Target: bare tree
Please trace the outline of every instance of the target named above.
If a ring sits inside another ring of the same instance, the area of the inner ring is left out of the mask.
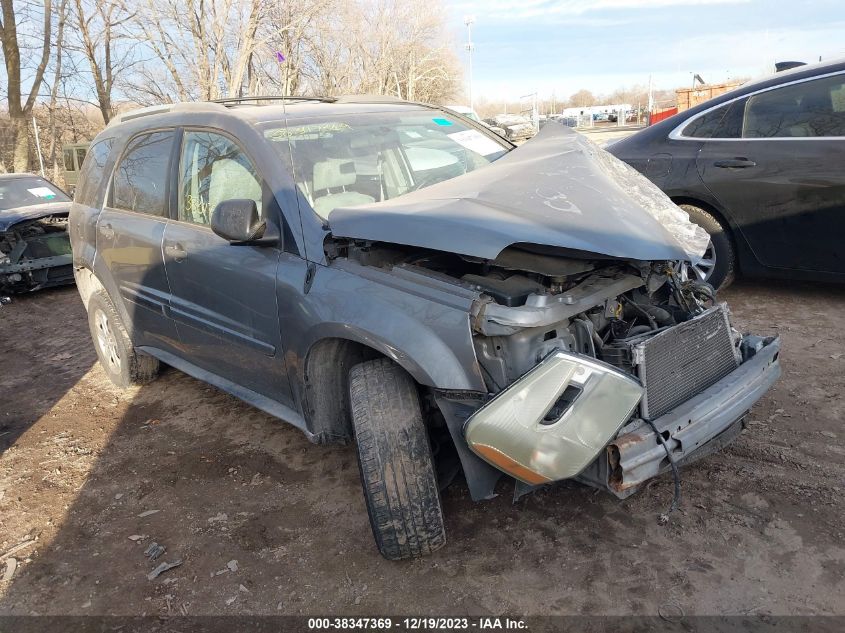
[[[48,127],[49,135],[49,162],[52,166],[53,180],[58,178],[59,167],[58,163],[59,141],[57,130],[57,111],[58,91],[62,76],[62,55],[64,48],[64,33],[67,16],[68,0],[61,0],[57,12],[57,26],[55,46],[55,56],[53,74],[53,81],[50,91]]]
[[[596,103],[596,98],[590,90],[582,89],[572,95],[569,100],[569,104],[574,107],[583,107],[593,105]]]
[[[140,88],[153,100],[165,101],[195,98],[206,100],[241,95],[253,55],[258,45],[258,31],[263,15],[270,3],[266,0],[145,0],[134,20],[166,73],[157,72],[156,66],[146,65],[139,71],[147,81]],[[161,85],[162,76],[166,77],[167,85]]]
[[[37,29],[31,35],[33,39],[39,40],[40,54],[32,76],[32,82],[27,97],[23,101],[23,77],[26,67],[22,66],[20,33],[18,19],[13,0],[0,0],[0,41],[3,51],[7,81],[7,93],[9,108],[9,114],[15,138],[14,143],[13,170],[18,171],[25,171],[29,169],[30,158],[29,135],[29,126],[32,119],[32,110],[41,87],[50,57],[52,16],[52,0],[43,0],[43,4],[32,3],[24,6],[30,17],[41,17],[43,28]]]
[[[306,49],[299,66],[304,86],[319,94],[364,93],[391,95],[407,99],[437,102],[450,98],[456,91],[460,77],[460,68],[445,29],[446,19],[441,5],[437,2],[418,0],[348,0],[326,6],[323,18],[316,21],[316,27],[302,34],[300,45]]]
[[[133,63],[131,47],[120,45],[125,36],[120,30],[134,17],[134,13],[128,10],[124,0],[73,0],[73,16],[76,36],[75,49],[81,53],[90,71],[97,103],[106,125],[114,115],[113,93],[118,77]]]

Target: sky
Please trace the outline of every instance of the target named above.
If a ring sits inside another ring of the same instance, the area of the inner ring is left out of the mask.
[[[718,83],[734,78],[754,78],[772,72],[775,61],[797,60],[809,62],[845,56],[845,2],[841,0],[445,0],[449,18],[449,27],[459,45],[468,39],[464,18],[473,14],[473,94],[491,100],[513,100],[535,91],[542,97],[566,98],[581,88],[605,95],[622,86],[647,85],[651,74],[655,88],[671,89],[692,84],[693,73],[698,73],[707,83]],[[460,47],[459,54],[468,81],[467,53]]]

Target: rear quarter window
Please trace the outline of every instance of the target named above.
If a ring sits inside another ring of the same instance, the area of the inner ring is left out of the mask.
[[[102,193],[107,179],[105,175],[105,167],[110,155],[113,139],[109,138],[96,142],[90,149],[81,167],[79,183],[76,191],[75,202],[91,207],[98,207],[102,198]]]
[[[683,129],[682,135],[689,138],[708,139],[724,139],[741,138],[743,115],[745,108],[746,99],[739,100],[731,102],[695,118]]]
[[[131,139],[115,170],[111,195],[111,204],[113,208],[158,216],[166,216],[168,207],[166,192],[174,135],[172,129],[141,134]]]

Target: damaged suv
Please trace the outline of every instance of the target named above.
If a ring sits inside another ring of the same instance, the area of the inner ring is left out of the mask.
[[[167,105],[118,116],[93,142],[70,218],[75,273],[100,363],[119,387],[150,381],[163,362],[218,387],[298,427],[315,443],[356,443],[366,505],[377,545],[385,558],[398,559],[427,554],[446,543],[439,492],[462,470],[473,500],[489,499],[501,477],[515,481],[516,495],[546,483],[572,478],[623,498],[660,472],[718,450],[740,432],[743,416],[779,377],[779,339],[738,333],[708,284],[683,278],[682,261],[697,261],[709,237],[645,178],[569,129],[552,123],[519,148],[460,115],[418,103],[349,97],[332,99],[286,98]]]

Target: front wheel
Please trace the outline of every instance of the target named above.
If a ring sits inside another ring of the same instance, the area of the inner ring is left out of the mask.
[[[445,545],[445,528],[436,473],[415,382],[403,369],[386,357],[355,365],[349,373],[349,395],[358,454],[358,459],[365,500],[374,537],[381,554],[390,561],[427,555]]]
[[[717,290],[726,288],[734,281],[736,266],[736,256],[734,246],[730,236],[728,228],[709,212],[697,206],[681,203],[680,208],[687,212],[690,220],[705,230],[710,236],[710,241],[700,263],[694,265],[686,264],[688,278],[707,282]]]

